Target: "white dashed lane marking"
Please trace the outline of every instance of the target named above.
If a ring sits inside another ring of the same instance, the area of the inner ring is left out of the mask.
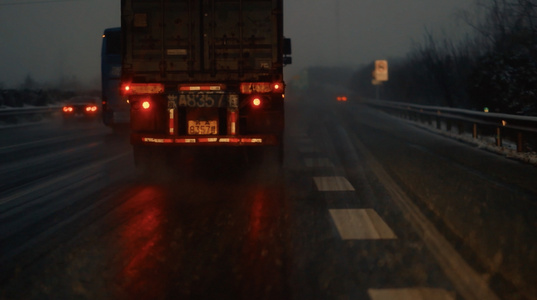
[[[395,234],[374,209],[329,209],[330,215],[342,240],[388,240],[398,239]],[[455,300],[456,296],[455,292],[439,288],[417,287],[404,288],[368,289],[368,294],[371,300]],[[322,192],[343,191],[355,191],[354,187],[345,177],[339,176],[328,176],[324,177],[314,177],[313,179],[318,191]],[[329,158],[314,157],[312,158],[304,158],[304,165],[308,168],[332,168],[335,166]],[[318,154],[319,150],[314,146],[312,140],[306,137],[301,137],[299,151],[302,154]]]
[[[397,237],[390,228],[373,209],[330,209],[329,211],[331,216],[340,235],[343,240],[360,240],[383,239],[396,239]]]
[[[318,190],[321,191],[354,191],[355,189],[345,177],[334,176],[332,177],[314,177],[313,179],[315,183]]]
[[[398,289],[369,289],[368,292],[369,295],[372,300],[455,300],[456,298],[454,292],[449,292],[443,289],[433,288],[400,288]]]

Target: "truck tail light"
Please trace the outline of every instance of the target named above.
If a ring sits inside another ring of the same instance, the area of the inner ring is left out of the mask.
[[[223,84],[197,84],[193,85],[189,84],[181,84],[177,87],[179,91],[222,91],[226,89],[226,86]]]
[[[262,102],[261,97],[253,97],[251,102],[253,107],[255,107],[256,108],[261,106]]]
[[[283,83],[274,83],[272,86],[272,91],[275,93],[282,93],[283,91]]]
[[[264,82],[243,82],[245,83],[241,83],[240,88],[241,93],[245,94],[262,93],[283,93],[284,87],[283,83],[279,82],[274,83]]]
[[[132,101],[132,109],[135,110],[141,110],[146,111],[150,109],[152,107],[152,103],[150,99],[146,98],[144,99],[140,99],[136,101]]]
[[[164,91],[164,85],[159,83],[123,83],[121,89],[122,93],[125,94],[131,95],[136,94],[156,94],[163,93]]]

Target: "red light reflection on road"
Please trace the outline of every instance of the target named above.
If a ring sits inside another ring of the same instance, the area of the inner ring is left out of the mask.
[[[136,297],[151,298],[160,298],[164,292],[163,288],[165,284],[158,275],[162,263],[158,260],[163,254],[164,248],[162,244],[164,233],[163,223],[164,215],[164,193],[160,188],[152,186],[148,186],[135,196],[129,200],[128,205],[125,206],[125,214],[129,218],[124,230],[121,235],[120,245],[124,248],[122,252],[125,267],[123,269],[120,280],[123,291]]]
[[[267,280],[267,278],[280,278],[280,274],[283,262],[283,250],[284,238],[281,234],[282,227],[281,212],[282,209],[280,200],[282,195],[278,193],[278,189],[261,189],[254,192],[249,212],[250,216],[248,226],[249,232],[242,248],[243,258],[241,264],[241,270],[245,278],[248,278],[248,284],[241,287],[244,299],[250,298],[255,299],[254,295],[262,296],[265,291],[271,291],[271,294],[277,295],[284,290],[279,290],[284,285]]]
[[[249,238],[250,242],[254,242],[259,239],[260,230],[262,229],[262,223],[264,203],[265,199],[264,200],[264,195],[262,191],[258,191],[254,196],[254,200],[251,207],[250,216],[250,223],[249,225],[250,229],[249,234]]]

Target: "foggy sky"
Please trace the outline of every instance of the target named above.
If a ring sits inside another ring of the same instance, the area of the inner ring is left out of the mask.
[[[412,44],[412,40],[421,41],[426,27],[437,32],[443,28],[451,31],[455,20],[453,16],[456,9],[468,8],[469,0],[285,0],[285,35],[293,40],[293,65],[285,67],[287,77],[310,65],[336,65],[355,66],[375,60],[406,55]],[[68,79],[74,78],[86,84],[99,88],[101,35],[105,28],[120,26],[120,0],[0,0],[0,86],[9,87],[18,86],[28,74],[39,83],[57,83],[61,78]],[[45,2],[40,4],[29,4],[9,5],[16,3]]]

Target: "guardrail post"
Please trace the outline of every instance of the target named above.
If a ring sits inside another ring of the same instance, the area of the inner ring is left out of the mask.
[[[523,137],[522,132],[518,132],[517,135],[517,152],[524,152]]]
[[[496,129],[496,146],[501,147],[502,147],[502,140],[501,133],[501,129],[502,128],[498,127]]]
[[[518,152],[533,151],[537,146],[537,136],[535,136],[537,123],[533,117],[514,117],[508,114],[484,114],[481,112],[455,108],[440,108],[409,104],[405,107],[398,108],[407,112],[399,115],[417,123],[433,125],[432,123],[436,122],[436,128],[442,131],[445,121],[445,129],[447,132],[458,131],[459,136],[465,134],[467,129],[472,131],[473,139],[478,139],[480,134],[489,135],[496,129],[495,136],[495,144],[499,147],[503,147],[503,134],[507,134],[507,138],[514,136]],[[390,107],[389,103],[385,105]],[[478,126],[484,126],[479,129]],[[437,113],[434,113],[435,109]]]

